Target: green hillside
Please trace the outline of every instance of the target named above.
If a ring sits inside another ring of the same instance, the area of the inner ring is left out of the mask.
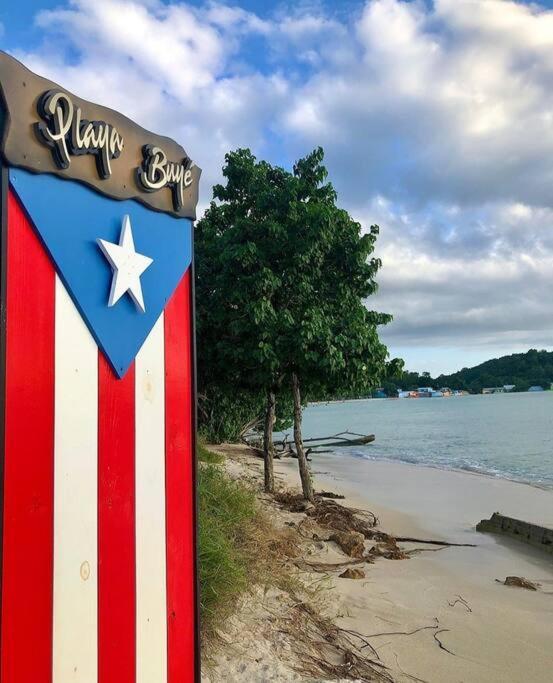
[[[431,377],[428,373],[404,372],[401,377],[390,378],[385,384],[384,389],[388,395],[393,395],[397,388],[408,390],[415,389],[420,386],[430,386],[437,388],[446,386],[455,389],[467,390],[473,393],[480,393],[484,387],[496,387],[506,385],[515,385],[515,391],[527,391],[530,386],[538,385],[549,390],[553,377],[553,352],[542,350],[531,349],[525,353],[513,354],[490,360],[471,368],[466,368],[449,375],[441,375],[435,378]]]

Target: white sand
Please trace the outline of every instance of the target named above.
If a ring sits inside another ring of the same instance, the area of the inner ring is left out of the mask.
[[[530,521],[550,524],[553,518],[553,492],[483,476],[400,464],[322,455],[314,457],[313,467],[316,490],[329,490],[346,495],[345,505],[370,509],[379,516],[383,530],[397,534],[479,544],[477,548],[452,548],[422,552],[405,561],[381,560],[365,566],[367,579],[358,581],[335,578],[330,603],[339,625],[366,634],[381,658],[399,680],[407,680],[401,672],[430,683],[548,683],[553,680],[553,556],[514,541],[474,531],[475,523],[497,511]],[[216,671],[212,681],[276,681],[297,680],[263,640],[259,639],[259,660],[244,667],[244,659],[234,655],[225,656],[224,673],[219,679]],[[286,459],[275,462],[278,482],[298,486],[297,461]],[[503,586],[495,581],[509,575],[523,576],[542,585],[538,592]],[[261,479],[262,463],[254,457],[240,463],[235,474]],[[256,625],[248,624],[247,612],[238,615],[244,640],[257,632],[261,616],[257,614]],[[315,559],[335,562],[333,543]],[[232,639],[240,646],[240,629]],[[424,629],[410,635],[400,635],[395,632],[409,632]],[[440,649],[438,639],[448,651]]]
[[[553,681],[553,557],[517,541],[474,531],[475,523],[497,511],[528,521],[553,525],[553,492],[526,485],[474,474],[386,462],[324,455],[314,457],[313,469],[317,487],[345,494],[347,504],[371,509],[379,516],[383,530],[397,534],[477,544],[477,548],[449,548],[435,552],[425,552],[407,561],[381,561],[369,567],[366,582],[349,582],[342,600],[344,623],[368,634],[389,631],[410,631],[438,620],[441,628],[450,629],[438,636],[454,656],[440,649],[430,629],[410,636],[384,636],[371,640],[378,643],[380,656],[387,662],[427,681],[481,683],[544,683]],[[503,586],[494,581],[508,575],[522,576],[542,584],[540,593]],[[295,480],[295,462],[283,461],[279,465]],[[459,594],[469,604],[471,612],[459,602],[450,606]]]

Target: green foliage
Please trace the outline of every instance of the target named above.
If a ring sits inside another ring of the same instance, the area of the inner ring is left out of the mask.
[[[198,404],[199,432],[206,442],[211,443],[234,442],[238,440],[244,427],[261,414],[263,409],[263,395],[259,392],[244,390],[233,390],[224,381],[224,375],[220,375],[220,382],[216,375],[211,377],[208,384],[201,385]]]
[[[288,376],[293,372],[299,375],[304,399],[307,395],[335,394],[341,390],[352,391],[371,388],[385,372],[387,349],[378,339],[377,326],[389,322],[392,316],[367,310],[365,300],[378,289],[375,277],[381,265],[380,260],[372,256],[379,230],[377,226],[372,226],[366,234],[362,234],[361,226],[344,210],[336,206],[336,192],[327,181],[327,171],[323,164],[324,152],[319,148],[296,163],[290,183],[291,188],[287,225],[289,245],[288,256],[275,301],[282,322],[276,342],[281,371]]]
[[[472,368],[465,368],[455,373],[432,378],[427,371],[420,374],[413,372],[405,372],[401,375],[392,376],[384,384],[384,389],[388,395],[395,395],[397,388],[401,388],[405,390],[413,390],[420,386],[430,386],[437,388],[447,386],[453,389],[459,389],[479,393],[486,387],[500,387],[506,385],[515,385],[515,391],[527,391],[530,386],[538,385],[548,390],[553,379],[553,352],[542,350],[531,349],[525,353],[514,354],[487,361]]]
[[[246,549],[248,529],[254,522],[257,513],[254,494],[238,482],[230,480],[219,466],[207,464],[198,467],[199,562],[200,604],[203,631],[208,633],[218,620],[223,620],[231,610],[236,599],[248,585],[248,566],[252,559]],[[205,449],[200,455],[206,457]]]
[[[227,180],[227,186],[216,185],[213,190],[214,200],[196,228],[198,332],[202,345],[200,352],[200,377],[208,383],[215,375],[219,383],[222,378],[234,388],[257,389],[266,387],[278,369],[273,343],[278,316],[272,301],[281,283],[278,272],[285,266],[282,260],[287,245],[283,228],[284,216],[289,199],[285,172],[264,162],[257,162],[248,149],[227,154],[223,173]]]
[[[196,278],[198,337],[198,378],[200,393],[205,395],[205,410],[200,411],[200,425],[212,440],[235,440],[246,423],[262,417],[267,386],[278,383],[278,363],[274,342],[279,328],[278,313],[274,307],[275,295],[281,285],[279,274],[285,267],[286,251],[289,247],[284,226],[290,198],[287,173],[262,161],[258,162],[249,150],[237,150],[226,155],[226,162],[223,172],[227,186],[217,185],[213,191],[214,201],[196,227]]]
[[[372,255],[379,230],[375,225],[364,235],[359,224],[336,205],[336,194],[327,177],[320,148],[296,163],[292,173],[258,160],[245,148],[227,154],[223,173],[227,184],[214,186],[212,203],[196,229],[198,348],[198,379],[201,397],[200,426],[211,440],[235,439],[245,424],[262,416],[267,388],[277,392],[277,419],[290,420],[292,406],[287,389],[292,371],[300,375],[303,397],[346,391],[368,391],[386,372],[387,349],[378,339],[377,326],[389,322],[391,316],[367,310],[364,300],[376,291],[375,276],[382,263]]]

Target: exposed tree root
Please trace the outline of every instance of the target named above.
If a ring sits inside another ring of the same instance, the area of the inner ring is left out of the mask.
[[[301,675],[312,678],[332,678],[392,683],[394,679],[384,664],[379,661],[377,652],[362,634],[338,627],[333,621],[323,616],[308,603],[298,602],[290,609],[289,618],[282,625],[281,632],[287,636],[297,658],[295,669]],[[374,658],[366,656],[362,651],[362,646],[370,648]]]
[[[435,623],[437,624],[425,626],[417,628],[411,631],[404,631],[382,632],[365,635],[366,638],[373,638],[377,637],[390,636],[401,635],[410,636],[425,630],[435,630],[439,628],[439,623]],[[437,617],[435,622],[438,622]]]
[[[407,542],[424,544],[428,544],[447,547],[477,547],[477,544],[463,543],[457,543],[451,542],[441,541],[430,539],[422,539],[411,537],[395,537],[396,541],[401,542]]]
[[[308,515],[322,526],[340,531],[356,531],[362,534],[365,538],[372,539],[377,537],[381,532],[374,531],[378,523],[378,519],[374,513],[367,511],[346,507],[331,500],[317,500],[314,506],[307,511]]]
[[[366,539],[373,540],[378,544],[388,544],[390,552],[379,552],[383,549],[377,545],[372,550],[370,554],[381,555],[390,559],[404,559],[421,550],[402,551],[397,546],[398,542],[438,546],[438,548],[455,547],[476,547],[476,544],[464,543],[457,543],[432,539],[424,539],[407,536],[401,536],[395,537],[376,529],[379,521],[376,515],[370,511],[346,507],[332,500],[326,500],[317,495],[313,504],[308,503],[301,495],[287,491],[280,491],[275,494],[275,500],[286,509],[292,512],[303,512],[322,527],[336,531],[353,532],[361,533]]]
[[[452,602],[448,602],[449,606],[453,607],[457,604],[461,604],[470,613],[472,613],[472,610],[468,603],[462,596],[458,595],[457,595],[455,600]]]
[[[449,629],[438,629],[433,635],[434,640],[437,642],[440,648],[451,655],[456,656],[455,653],[450,650],[445,646],[443,644],[439,638],[437,637],[441,633],[448,632],[451,630]]]
[[[386,637],[399,635],[406,636],[410,636],[425,630],[434,630],[433,637],[440,648],[451,655],[456,656],[456,654],[447,648],[442,642],[438,636],[442,633],[446,632],[450,632],[450,629],[440,628],[439,620],[435,616],[435,624],[421,627],[410,631],[404,631],[382,632],[370,634],[364,636],[366,639],[386,636]],[[362,649],[367,646],[364,645],[360,647]]]
[[[418,554],[424,552],[438,552],[446,549],[445,545],[444,547],[432,548],[417,548],[409,550],[404,551],[407,556]]]
[[[303,560],[297,560],[293,563],[301,570],[313,571],[320,572],[326,572],[338,570],[356,565],[362,565],[366,562],[363,558],[362,560],[353,560],[334,563],[314,562],[310,562]]]

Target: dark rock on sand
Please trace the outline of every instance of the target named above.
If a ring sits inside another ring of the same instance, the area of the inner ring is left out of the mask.
[[[365,574],[364,570],[357,568],[347,568],[343,573],[339,575],[340,578],[355,579],[361,579],[365,578]]]

